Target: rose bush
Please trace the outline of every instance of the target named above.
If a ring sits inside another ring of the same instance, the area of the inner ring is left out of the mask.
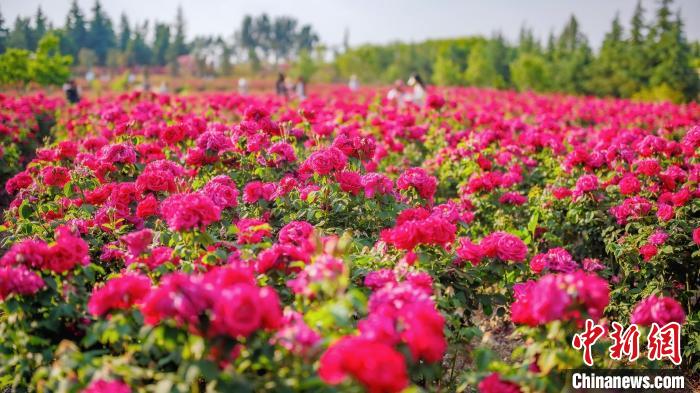
[[[4,187],[13,199],[4,213],[0,280],[0,386],[23,391],[329,391],[397,392],[403,390],[557,391],[564,384],[561,371],[584,364],[570,342],[588,317],[602,324],[679,322],[683,329],[683,370],[698,371],[700,324],[697,289],[700,285],[700,106],[540,95],[473,89],[448,89],[431,92],[427,107],[398,106],[383,99],[381,91],[330,89],[298,103],[267,95],[205,94],[187,96],[134,93],[105,97],[68,108],[45,98],[23,99],[31,116],[57,109],[52,136],[23,167],[19,163]],[[596,364],[608,367],[672,367],[671,362],[615,362],[607,357],[602,339],[594,350]],[[17,129],[34,127],[15,105],[7,114],[26,120]]]

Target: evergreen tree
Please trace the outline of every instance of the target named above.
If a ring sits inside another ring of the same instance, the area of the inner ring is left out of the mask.
[[[547,61],[551,62],[554,60],[555,56],[556,48],[555,50],[556,45],[555,43],[556,39],[554,34],[551,30],[548,36],[547,43],[545,50],[545,57]]]
[[[70,54],[76,59],[80,48],[87,47],[88,39],[88,34],[85,17],[83,12],[78,5],[77,0],[73,0],[67,16],[64,29],[66,34],[65,36],[66,40],[62,41],[62,52]]]
[[[176,56],[184,55],[188,53],[186,42],[186,25],[185,21],[184,14],[182,7],[178,7],[176,17],[174,29],[175,29],[175,34],[173,40],[172,46],[173,52]]]
[[[627,44],[623,38],[624,31],[617,14],[612,23],[611,29],[606,35],[598,56],[591,65],[591,74],[587,84],[587,89],[591,92],[598,95],[621,97],[630,97],[636,87],[634,80],[630,77],[627,65],[628,61],[628,55]]]
[[[180,5],[177,10],[174,30],[175,30],[173,39],[168,48],[167,57],[168,62],[170,65],[171,74],[177,75],[179,71],[178,57],[188,53],[188,50],[186,44],[186,38],[185,34],[186,28],[183,9]]]
[[[541,51],[540,43],[534,36],[532,29],[527,27],[523,25],[520,30],[519,35],[517,48],[519,53],[540,53]]]
[[[652,67],[650,61],[648,43],[646,38],[647,32],[647,27],[644,18],[644,10],[641,4],[641,0],[638,0],[637,4],[630,23],[631,23],[630,35],[627,47],[626,53],[628,57],[626,67],[633,84],[629,88],[629,90],[624,92],[622,96],[630,96],[640,90],[648,84],[649,74]]]
[[[29,49],[34,50],[36,49],[39,41],[47,32],[49,28],[47,19],[42,10],[39,6],[35,15],[34,24],[34,28],[32,36],[32,40]]]
[[[127,45],[125,56],[126,56],[128,66],[141,65],[151,65],[152,55],[151,49],[147,44],[146,39],[148,32],[148,22],[144,22],[141,26],[135,26],[132,36],[132,38]]]
[[[125,51],[129,42],[131,39],[131,28],[130,23],[126,14],[122,12],[120,19],[119,34],[118,32],[117,44],[118,50]]]
[[[670,96],[652,98],[666,98],[678,101],[681,99],[690,100],[697,98],[699,86],[698,73],[691,67],[691,51],[683,30],[683,25],[679,15],[673,21],[670,16],[670,0],[664,0],[657,13],[657,20],[653,30],[657,39],[654,43],[652,55],[655,65],[651,72],[649,83],[650,89],[661,89],[661,91],[669,91]],[[681,98],[676,98],[679,93]]]
[[[109,49],[115,47],[116,41],[115,35],[113,29],[112,23],[110,19],[103,10],[99,0],[96,0],[92,9],[92,18],[89,25],[89,31],[87,47],[93,50],[97,56],[98,64],[104,65]]]
[[[447,86],[454,86],[463,84],[462,72],[461,71],[458,64],[453,60],[447,51],[443,51],[438,55],[433,68],[433,72],[432,81],[438,85]]]
[[[515,61],[509,65],[513,84],[519,91],[526,91],[530,90],[539,91],[546,91],[550,89],[551,85],[551,74],[550,65],[543,56],[535,53],[521,52]]]
[[[587,42],[585,35],[580,31],[577,19],[572,15],[554,45],[554,50],[552,60],[554,84],[555,89],[561,91],[571,93],[585,93],[586,91],[584,84],[588,74],[588,69],[591,59],[591,50]]]
[[[505,81],[503,77],[498,71],[494,57],[489,52],[488,47],[488,43],[479,43],[471,51],[468,60],[464,76],[465,82],[469,85],[475,86],[492,87],[500,88],[505,87]]]
[[[153,50],[153,62],[155,65],[159,65],[163,66],[167,64],[167,54],[169,49],[170,41],[170,26],[166,24],[162,23],[155,23],[155,30],[154,41],[152,46]]]
[[[504,85],[496,87],[504,87],[509,86],[511,82],[509,64],[514,60],[515,52],[507,43],[505,39],[501,33],[497,33],[488,41],[485,49],[487,58],[488,58],[498,74],[500,75]]]
[[[6,28],[5,24],[5,20],[0,11],[0,53],[4,53],[7,47],[7,37],[10,31]]]
[[[33,32],[30,19],[17,16],[15,20],[13,28],[10,32],[7,39],[7,46],[11,48],[25,49],[29,49],[33,40]]]

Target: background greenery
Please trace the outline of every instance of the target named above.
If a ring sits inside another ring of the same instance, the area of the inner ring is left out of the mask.
[[[33,17],[17,17],[10,29],[0,14],[0,53],[16,48],[34,51],[39,47],[40,38],[50,31],[59,38],[61,53],[73,56],[76,71],[84,72],[95,67],[105,67],[118,73],[133,67],[148,67],[155,73],[179,74],[182,56],[188,56],[193,65],[191,73],[200,77],[219,76],[270,75],[280,68],[316,82],[345,82],[353,73],[364,83],[387,84],[417,71],[431,84],[475,86],[655,100],[686,101],[697,100],[699,90],[700,42],[688,42],[680,16],[670,0],[662,0],[653,12],[646,12],[639,2],[631,20],[627,24],[616,16],[599,50],[593,50],[573,14],[560,31],[551,33],[544,44],[534,37],[532,30],[524,26],[517,42],[509,42],[498,33],[490,37],[471,37],[408,43],[399,42],[383,45],[348,46],[347,41],[339,48],[327,48],[311,25],[303,25],[291,16],[246,15],[232,36],[199,36],[187,41],[185,16],[180,8],[174,22],[134,23],[124,13],[115,24],[104,11],[98,0],[89,12],[84,12],[74,0],[63,26],[52,26],[40,8]]]

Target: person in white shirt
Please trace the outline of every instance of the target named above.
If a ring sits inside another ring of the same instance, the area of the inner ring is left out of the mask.
[[[426,91],[426,87],[419,74],[415,73],[411,75],[408,81],[409,86],[413,87],[413,92],[410,98],[414,104],[421,106],[425,99],[427,93]]]
[[[295,93],[298,99],[303,101],[306,97],[306,85],[305,81],[303,77],[299,77],[294,87],[295,87]]]
[[[353,73],[350,77],[348,85],[348,86],[352,92],[357,91],[359,88],[359,82],[357,76],[354,74]]]
[[[248,92],[248,83],[246,79],[247,78],[239,78],[238,83],[238,90],[239,94],[244,95],[246,95]]]
[[[404,84],[402,80],[396,80],[392,88],[387,94],[387,99],[392,102],[396,104],[401,106],[405,99]]]

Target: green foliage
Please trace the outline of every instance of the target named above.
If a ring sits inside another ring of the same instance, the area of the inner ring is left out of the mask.
[[[29,73],[30,52],[25,49],[9,48],[6,52],[0,55],[0,81],[2,85],[11,85],[15,84],[26,85],[31,81]]]
[[[70,76],[70,66],[72,62],[72,57],[68,55],[61,55],[59,51],[59,38],[52,34],[48,34],[39,41],[36,53],[23,49],[10,48],[4,53],[0,55],[0,84],[5,85],[12,85],[26,87],[30,82],[34,82],[42,86],[59,85],[66,82]]]
[[[513,84],[519,91],[531,90],[538,91],[548,91],[551,87],[550,81],[551,79],[551,74],[549,66],[544,58],[540,55],[529,53],[521,53],[514,62],[510,64],[510,68]]]
[[[33,58],[29,63],[28,69],[31,80],[43,86],[56,85],[60,85],[66,82],[70,76],[70,66],[73,60],[71,56],[67,55],[61,55],[59,51],[59,38],[52,34],[48,34],[39,41],[37,50]]]
[[[486,44],[482,44],[474,46],[471,51],[468,60],[468,65],[464,75],[464,79],[467,84],[475,86],[503,88],[506,83],[504,77],[496,67],[497,58],[493,52],[489,52]]]
[[[434,67],[433,82],[439,85],[451,86],[460,85],[463,83],[463,79],[462,74],[457,63],[452,60],[449,56],[442,54],[436,59]]]
[[[318,69],[318,66],[316,62],[310,55],[308,51],[302,50],[292,70],[292,74],[302,78],[307,81],[315,74]]]

